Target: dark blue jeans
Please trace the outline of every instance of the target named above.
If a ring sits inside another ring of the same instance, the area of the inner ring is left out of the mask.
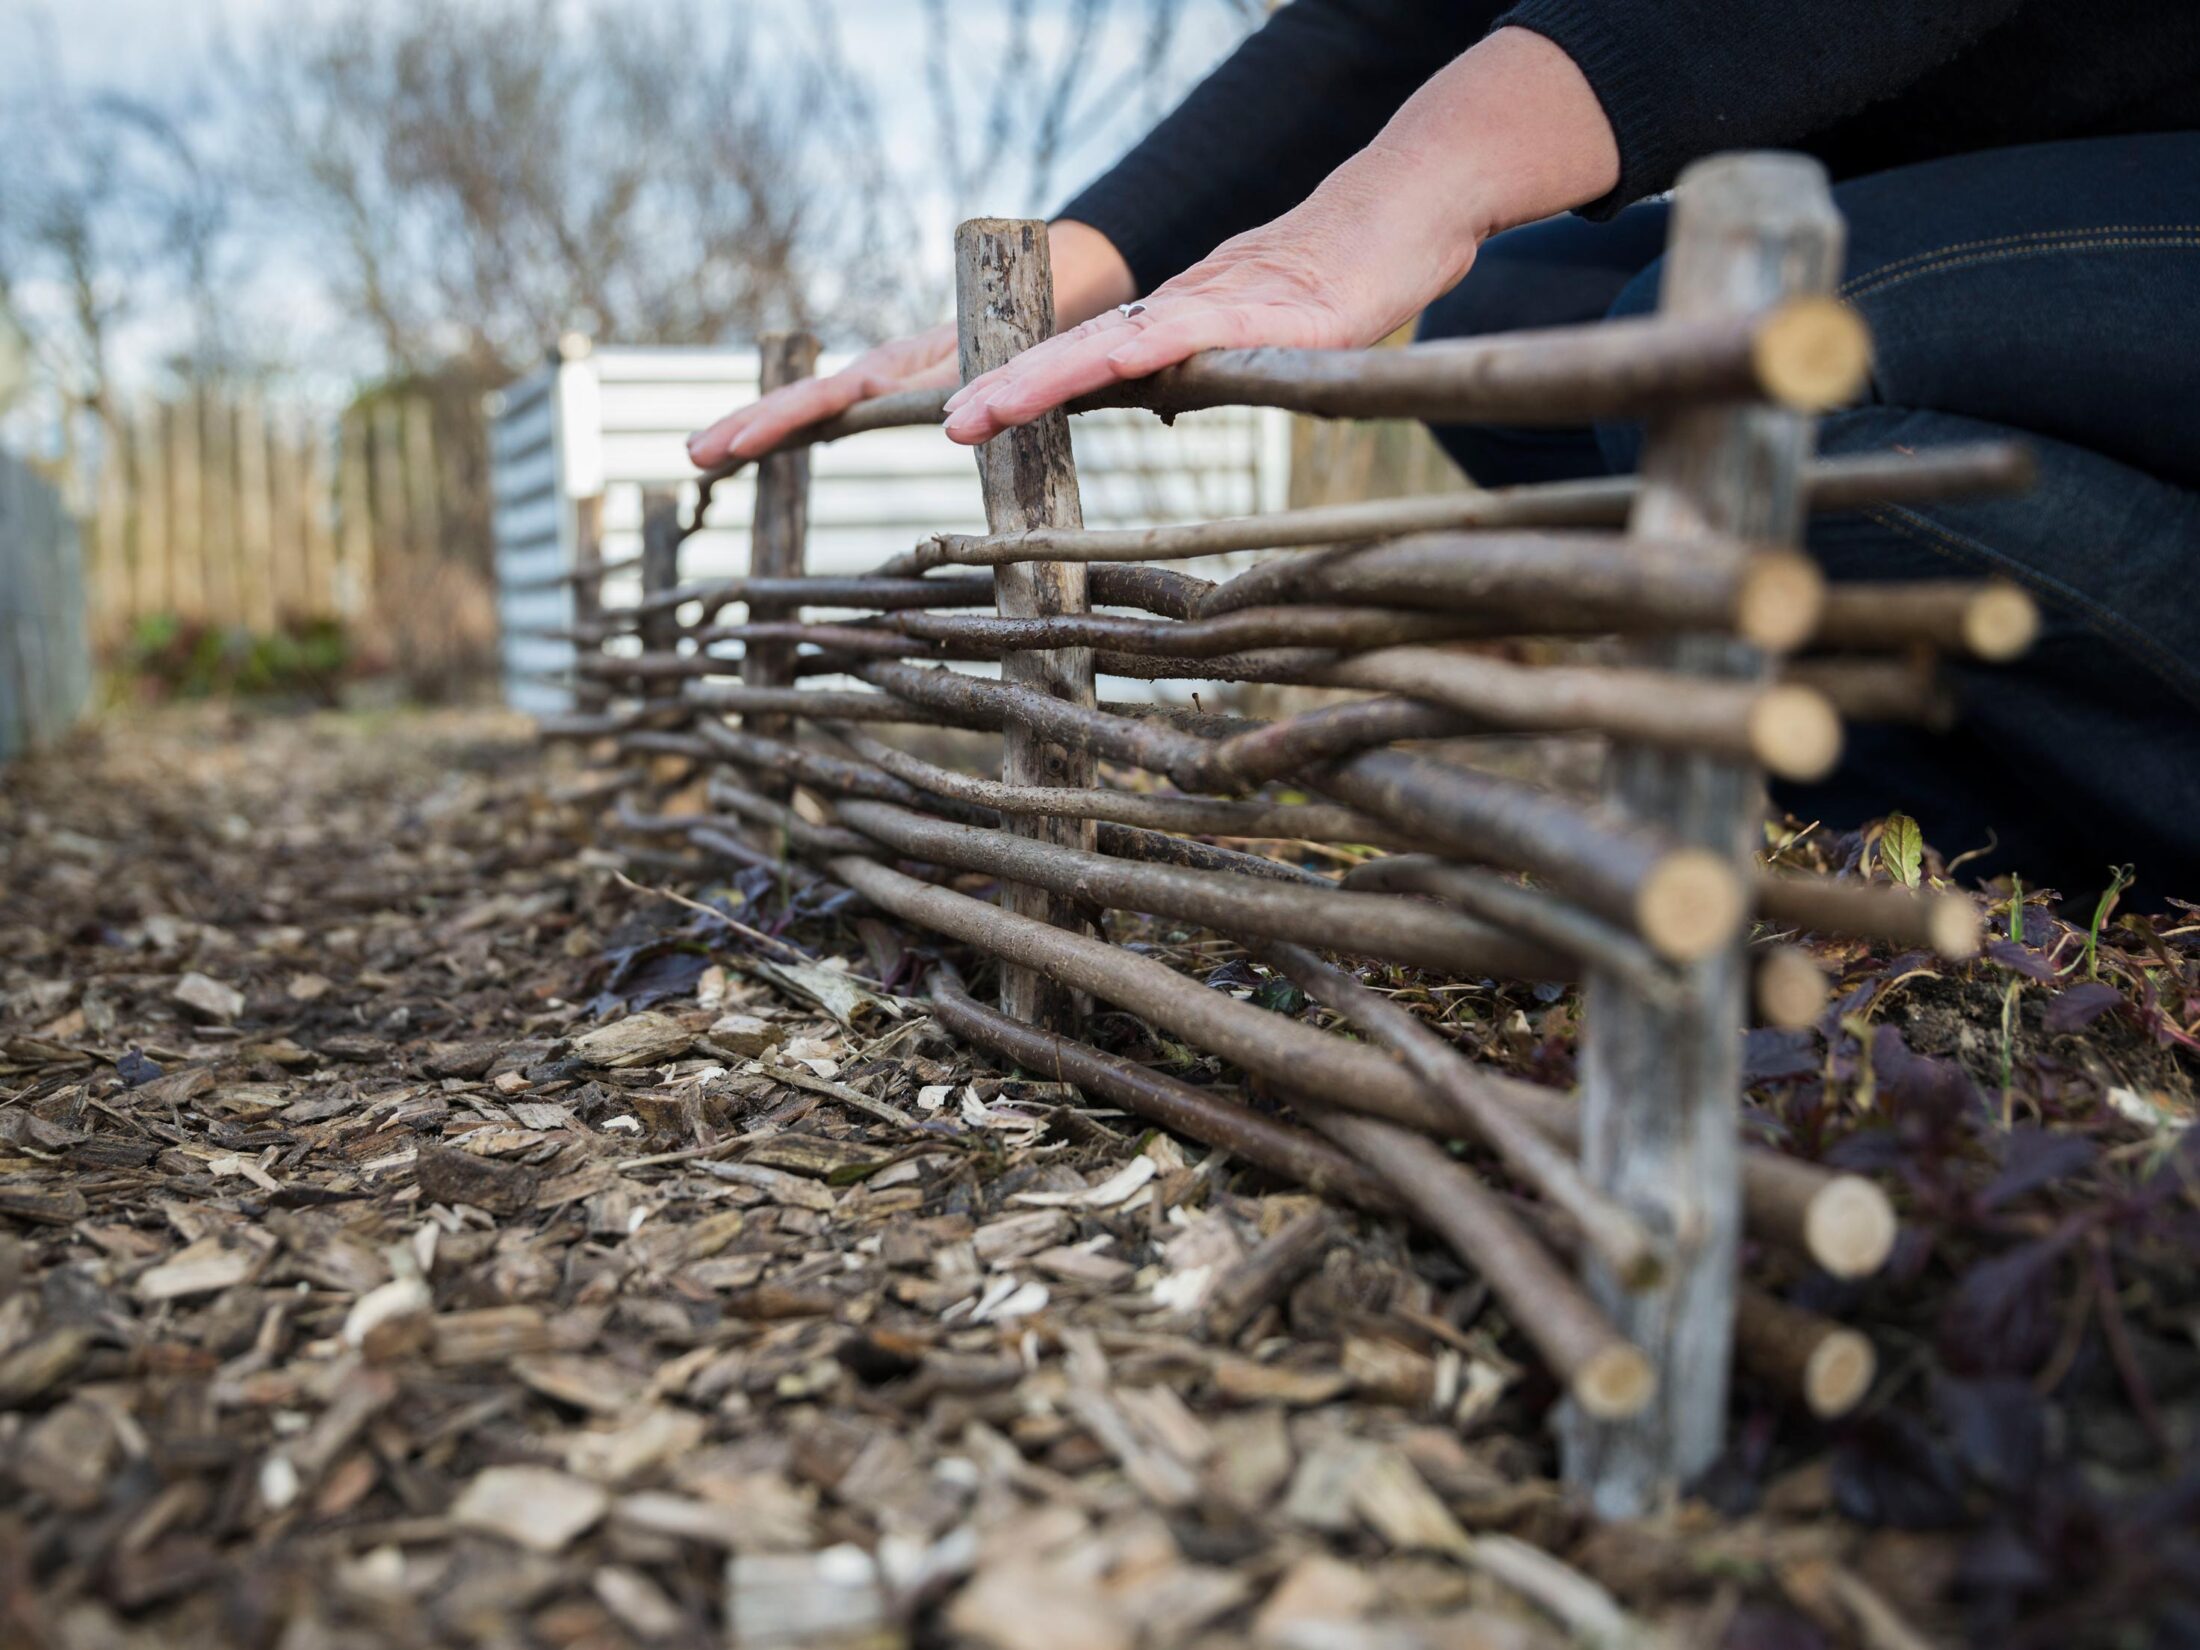
[[[2200,132],[2039,145],[1967,155],[1854,179],[1833,190],[1849,228],[1843,295],[1863,313],[1874,333],[1874,376],[1864,404],[1823,419],[1818,450],[1834,455],[2018,436],[2038,454],[2040,485],[2023,498],[1879,509],[1815,519],[1808,543],[1834,580],[2007,575],[2039,598],[2046,623],[2034,652],[2011,667],[1950,666],[1962,719],[1947,735],[1900,727],[1852,728],[1848,758],[1828,783],[1777,789],[1776,802],[1841,829],[1898,809],[1914,815],[1948,855],[1998,844],[1972,868],[2078,894],[2101,886],[2112,864],[2135,862],[2144,892],[2200,899]],[[1668,209],[1646,202],[1603,224],[1557,218],[1493,238],[1466,279],[1425,312],[1420,335],[1447,339],[1653,310]],[[1471,477],[1484,486],[1631,471],[1639,427],[1564,430],[1440,427],[1435,435]]]

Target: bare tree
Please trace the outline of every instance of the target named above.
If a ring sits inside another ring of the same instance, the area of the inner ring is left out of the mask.
[[[1255,26],[1268,7],[1260,0],[1141,0],[1071,0],[1055,5],[1009,0],[987,9],[927,0],[925,78],[934,124],[934,159],[957,211],[1039,211],[1051,208],[1067,153],[1089,132],[1117,129],[1126,140],[1159,117],[1182,86],[1182,74],[1171,70],[1188,26],[1204,8],[1234,33]],[[1125,38],[1129,53],[1107,48]],[[1103,72],[1112,60],[1121,64],[1112,74]]]
[[[173,363],[192,376],[223,376],[235,367],[215,266],[226,217],[222,192],[179,123],[145,103],[111,94],[77,94],[51,72],[40,77],[37,90],[0,117],[0,143],[12,159],[0,173],[0,304],[26,337],[65,432],[86,412],[111,429],[117,414],[118,342],[132,324],[161,322],[178,343]]]
[[[245,64],[261,129],[253,175],[308,234],[311,252],[341,304],[368,323],[393,369],[413,373],[446,363],[492,378],[531,360],[563,331],[681,344],[817,320],[813,263],[829,248],[843,248],[862,203],[825,174],[833,136],[807,117],[827,97],[816,62],[762,45],[729,8],[570,6],[551,0],[390,0],[284,17]]]

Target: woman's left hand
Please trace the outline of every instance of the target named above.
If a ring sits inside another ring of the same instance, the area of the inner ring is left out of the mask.
[[[1412,209],[1412,180],[1394,177],[1397,168],[1365,152],[1299,207],[1272,222],[1234,238],[1136,304],[1110,310],[1033,348],[966,385],[947,402],[946,434],[958,442],[975,445],[1096,389],[1153,373],[1208,349],[1265,346],[1325,348],[1366,346],[1391,333],[1466,272],[1475,246],[1440,242]]]
[[[1617,139],[1592,87],[1563,49],[1532,30],[1510,26],[1493,32],[1427,81],[1369,146],[1339,168],[1298,208],[1231,241],[1124,312],[1112,310],[1035,347],[965,386],[947,402],[949,437],[972,445],[1109,384],[1154,373],[1209,348],[1367,346],[1396,330],[1466,274],[1484,237],[1594,199],[1612,190],[1621,176]]]

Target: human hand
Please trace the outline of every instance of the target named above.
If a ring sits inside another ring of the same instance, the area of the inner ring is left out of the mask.
[[[952,386],[959,381],[956,328],[950,323],[873,347],[832,375],[807,378],[773,391],[688,438],[687,449],[692,462],[703,469],[768,452],[798,428],[839,414],[859,402],[898,391]]]
[[[960,382],[956,327],[950,322],[915,335],[878,345],[832,375],[802,380],[766,395],[688,438],[689,458],[700,468],[710,469],[730,458],[745,459],[769,451],[802,426],[838,415],[859,402],[898,391],[947,388]],[[1108,238],[1089,226],[1065,219],[1048,227],[1057,312],[1066,321],[1080,321],[1130,296],[1135,289],[1127,265]]]
[[[1420,192],[1406,164],[1363,153],[1351,175],[1340,172],[1299,207],[1230,241],[1135,304],[1101,313],[972,381],[947,402],[946,434],[958,442],[975,445],[1096,389],[1161,370],[1208,349],[1266,346],[1333,348],[1366,346],[1391,333],[1466,272],[1476,242],[1438,233],[1413,209]]]
[[[1155,289],[1133,313],[1105,312],[979,377],[947,402],[949,437],[973,445],[1091,391],[1160,370],[1207,349],[1251,346],[1360,347],[1385,337],[1464,276],[1488,235],[1593,200],[1613,189],[1621,176],[1617,138],[1587,77],[1554,42],[1526,28],[1497,29],[1426,82],[1366,149],[1338,169],[1300,207],[1219,247],[1209,258]]]

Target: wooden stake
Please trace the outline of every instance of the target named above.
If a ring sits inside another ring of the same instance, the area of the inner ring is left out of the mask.
[[[118,416],[103,413],[100,421],[96,511],[89,548],[85,598],[93,649],[103,654],[121,637],[120,620],[128,609],[127,539],[130,502],[128,428]]]
[[[1814,689],[1844,721],[1892,723],[1945,731],[1954,725],[1958,714],[1955,699],[1938,672],[1938,656],[1926,650],[1899,657],[1818,656],[1787,661],[1781,672],[1781,679]]]
[[[275,521],[264,402],[250,393],[235,406],[237,508],[235,515],[242,616],[254,631],[272,634],[288,605],[281,598],[274,540]]]
[[[798,448],[769,455],[758,462],[748,572],[751,577],[801,577],[805,571],[807,517],[810,465],[808,449]],[[819,351],[818,339],[806,332],[772,332],[759,339],[759,393],[767,393],[813,375]],[[745,647],[743,682],[760,687],[785,687],[794,684],[796,648],[790,641],[751,641]],[[791,730],[791,720],[777,716],[744,718],[744,727],[762,737],[786,738]],[[797,606],[752,600],[748,605],[751,621],[769,621],[797,614]],[[789,789],[784,777],[760,773],[758,782],[771,796],[784,797]]]
[[[2007,581],[1932,580],[1909,583],[1836,586],[1829,589],[1813,640],[1821,647],[1890,650],[1921,645],[1993,662],[2006,662],[2027,652],[2037,635],[2041,618],[2035,601],[2022,587]]]
[[[339,561],[336,585],[337,612],[353,625],[376,611],[376,547],[370,487],[369,424],[366,407],[356,405],[345,413],[340,434],[339,525]]]
[[[651,489],[643,492],[642,556],[641,581],[644,598],[670,590],[678,585],[678,557],[681,538],[677,497],[670,491]],[[671,649],[677,633],[676,608],[660,607],[643,615],[638,628],[643,647],[653,650]]]
[[[171,479],[165,426],[171,410],[159,401],[147,401],[133,423],[137,501],[130,609],[133,619],[173,610]]]
[[[1410,1132],[1369,1118],[1333,1110],[1315,1109],[1312,1124],[1370,1166],[1421,1221],[1444,1237],[1459,1257],[1483,1276],[1522,1332],[1558,1375],[1581,1412],[1609,1423],[1640,1415],[1657,1396],[1654,1368],[1511,1215],[1503,1203],[1439,1145]]]
[[[603,495],[599,491],[573,500],[574,568],[576,572],[599,569],[602,563]],[[598,628],[602,622],[601,581],[597,576],[573,579],[567,588],[572,629],[579,636]],[[602,709],[614,695],[608,684],[586,680],[574,688],[575,706]],[[576,668],[585,675],[591,660],[576,656]]]
[[[1737,1301],[1736,1354],[1746,1368],[1801,1398],[1814,1415],[1829,1420],[1851,1412],[1867,1393],[1876,1373],[1876,1351],[1863,1333],[1791,1305],[1762,1289],[1743,1283]]]
[[[1800,1029],[1814,1024],[1830,997],[1830,983],[1824,969],[1805,951],[1793,945],[1777,944],[1757,947],[1753,954],[1753,997],[1760,1022],[1780,1029]]]
[[[1740,1028],[1747,977],[1744,948],[1730,940],[1691,965],[1693,992],[1678,1005],[1647,1002],[1623,980],[1590,972],[1582,1047],[1584,1163],[1592,1182],[1617,1197],[1673,1245],[1675,1269],[1669,1286],[1631,1293],[1598,1257],[1584,1256],[1584,1279],[1622,1333],[1649,1356],[1659,1378],[1656,1406],[1620,1425],[1577,1411],[1564,1424],[1564,1476],[1604,1517],[1638,1517],[1668,1503],[1722,1451],[1741,1207],[1738,1124]],[[1659,313],[1678,319],[1761,312],[1792,298],[1828,292],[1838,273],[1843,233],[1820,166],[1802,156],[1747,154],[1701,160],[1685,172],[1676,199]],[[1666,543],[1712,534],[1752,542],[1794,543],[1802,522],[1801,473],[1810,448],[1810,421],[1791,410],[1736,404],[1675,411],[1652,421],[1631,532]],[[1697,846],[1740,875],[1747,869],[1760,786],[1749,767],[1711,757],[1621,746],[1611,755],[1606,795],[1619,810]],[[1727,637],[1707,635],[1648,645],[1642,662],[1714,676],[1762,679],[1762,651]],[[1794,358],[1811,360],[1820,346],[1806,335]]]
[[[186,620],[204,620],[208,615],[208,588],[204,555],[204,500],[200,437],[201,400],[195,395],[188,395],[168,409],[168,469],[171,479],[169,603],[174,614]]]
[[[341,614],[335,537],[335,500],[327,431],[317,419],[302,426],[299,432],[299,515],[305,548],[307,610],[313,617],[331,619]]]
[[[1965,960],[1978,954],[1983,924],[1976,904],[1963,894],[1914,892],[1905,888],[1801,873],[1762,872],[1754,883],[1758,915],[1769,921],[1786,923],[1814,932],[1882,939],[1898,945],[1928,948],[1952,960]]]
[[[1053,286],[1045,224],[1036,220],[978,219],[959,225],[956,236],[959,354],[962,377],[966,383],[1054,334]],[[1066,416],[1058,410],[1031,424],[1004,432],[978,449],[977,459],[989,530],[996,533],[1083,525]],[[995,569],[995,602],[1002,617],[1084,613],[1089,605],[1083,566],[1047,560]],[[1091,786],[1097,774],[1093,755],[1042,739],[1025,723],[1011,719],[1004,731],[1001,780],[1009,785]],[[1002,678],[1075,706],[1095,704],[1093,655],[1088,648],[1065,648],[1013,656],[1002,663]],[[1066,1019],[1073,1006],[1045,989],[1042,977],[1024,968],[1003,968],[999,997],[1004,1014],[1049,1025]],[[1088,851],[1096,840],[1092,822],[1073,818],[1020,816],[1008,821],[1011,833]],[[1075,902],[1043,892],[1013,887],[1003,893],[1009,908],[1079,932],[1086,926]]]
[[[1470,1134],[1494,1149],[1514,1173],[1540,1192],[1575,1225],[1588,1246],[1596,1250],[1617,1273],[1639,1289],[1656,1283],[1665,1266],[1658,1244],[1638,1220],[1586,1184],[1571,1157],[1492,1096],[1464,1055],[1406,1010],[1296,944],[1270,943],[1252,947],[1257,958],[1283,973],[1310,996],[1395,1053],[1433,1095],[1456,1112],[1461,1134]]]
[[[1845,403],[1862,389],[1868,372],[1869,331],[1850,308],[1815,295],[1755,311],[1667,312],[1589,327],[1567,327],[1388,349],[1352,350],[1270,348],[1214,350],[1145,378],[1122,382],[1080,399],[1078,408],[1137,405],[1167,415],[1225,405],[1270,406],[1325,417],[1562,425],[1751,398],[1814,413]]]
[[[200,405],[202,500],[202,557],[209,615],[218,625],[244,627],[249,623],[238,536],[239,498],[235,441],[237,409],[231,402],[202,395]]]
[[[1435,495],[1318,506],[1239,517],[1144,528],[1035,531],[1010,536],[936,534],[877,570],[905,576],[943,565],[985,565],[1035,559],[1130,563],[1203,556],[1240,550],[1320,546],[1458,529],[1603,527],[1624,524],[1637,490],[1633,476],[1529,484]],[[1909,454],[1870,454],[1816,462],[1805,475],[1811,508],[1828,510],[2025,490],[2032,480],[2029,451],[2013,443],[1982,443]]]
[[[1176,917],[1226,933],[1300,942],[1438,969],[1456,977],[1567,978],[1573,971],[1571,960],[1427,901],[1339,890],[1325,883],[1281,884],[1260,878],[1160,865],[1126,863],[1120,858],[1017,837],[998,829],[955,823],[881,801],[850,798],[835,803],[834,816],[902,855],[960,869],[978,870],[1083,903]]]

